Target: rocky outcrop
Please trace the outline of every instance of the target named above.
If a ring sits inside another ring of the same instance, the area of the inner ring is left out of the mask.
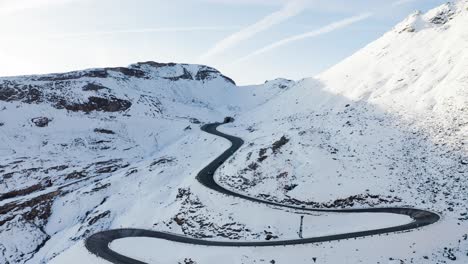
[[[46,117],[36,117],[38,118],[33,118],[31,121],[38,127],[47,127],[50,122],[51,122],[51,119],[50,119]]]
[[[60,101],[56,106],[59,108],[64,108],[70,111],[76,112],[80,111],[88,113],[94,111],[113,112],[117,112],[124,111],[130,108],[132,104],[130,101],[125,100],[117,98],[113,96],[109,96],[109,98],[97,97],[91,96],[93,97],[89,97],[87,102],[69,104],[68,102]]]
[[[95,91],[104,90],[108,90],[110,89],[102,85],[95,83],[89,83],[85,85],[82,89],[84,91]]]
[[[124,111],[131,107],[132,103],[128,100],[120,99],[112,95],[100,97],[94,96],[88,97],[86,101],[80,102],[71,96],[69,96],[65,93],[58,93],[49,88],[49,86],[25,85],[12,81],[4,81],[0,86],[0,101],[4,101],[8,102],[17,101],[30,104],[50,103],[52,107],[59,109],[64,109],[75,112],[80,111],[88,113],[94,111],[115,112]],[[96,88],[96,84],[86,84],[88,88],[92,87]],[[57,84],[52,84],[53,88],[57,89]],[[68,84],[60,83],[61,85],[66,87]]]

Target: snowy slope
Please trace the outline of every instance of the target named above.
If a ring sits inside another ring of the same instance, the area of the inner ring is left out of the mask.
[[[258,87],[237,87],[233,81],[212,68],[198,65],[146,62],[119,68],[94,69],[60,74],[0,78],[0,174],[0,260],[22,263],[32,257],[41,247],[48,247],[54,239],[77,240],[92,232],[81,225],[86,223],[93,228],[104,228],[111,223],[112,219],[106,221],[105,225],[99,226],[98,219],[108,217],[110,213],[106,211],[101,212],[93,207],[107,199],[105,193],[111,184],[106,180],[120,174],[129,175],[137,172],[139,163],[149,170],[168,164],[176,164],[180,156],[163,157],[160,153],[198,129],[201,123],[214,120],[222,120],[225,116],[260,105],[286,89],[288,84],[280,85],[283,81],[278,81]],[[77,200],[78,195],[82,196],[83,204],[79,204],[80,209],[70,214],[71,206],[65,212],[55,208],[60,199],[64,205]],[[81,187],[88,188],[87,194],[80,194]],[[59,250],[71,243],[60,242]],[[59,251],[50,251],[49,258]],[[63,237],[56,234],[67,230]],[[124,210],[116,205],[113,209]]]
[[[426,14],[414,13],[382,37],[344,61],[314,78],[305,79],[297,83],[279,79],[258,86],[236,87],[231,80],[211,68],[193,65],[142,63],[115,69],[96,69],[65,74],[0,79],[0,91],[12,86],[30,93],[0,94],[0,138],[6,144],[0,145],[2,179],[1,192],[13,197],[0,199],[0,260],[23,263],[107,263],[86,252],[82,239],[101,230],[128,227],[166,231],[204,239],[251,241],[298,238],[298,226],[301,213],[281,210],[209,192],[195,180],[195,174],[228,146],[227,141],[199,131],[199,123],[217,121],[228,115],[235,116],[236,122],[219,129],[243,138],[246,145],[215,175],[220,183],[236,191],[270,200],[328,208],[391,206],[408,206],[432,210],[443,214],[440,223],[410,232],[313,245],[267,248],[216,248],[181,245],[160,240],[126,239],[112,243],[111,247],[126,255],[153,263],[219,263],[219,259],[229,263],[468,263],[468,258],[468,167],[468,93],[468,48],[468,0],[440,6]],[[408,219],[385,215],[369,215],[320,213],[304,215],[304,235],[311,236],[340,233],[404,223]],[[37,127],[31,119],[44,116],[51,120],[46,127]],[[107,99],[98,103],[89,103],[91,96]]]
[[[468,30],[468,1],[461,1],[454,4],[447,4],[430,11],[426,14],[415,13],[381,38],[361,50],[349,58],[314,78],[305,79],[281,96],[246,114],[224,131],[244,138],[250,144],[243,147],[237,157],[218,174],[218,180],[235,190],[267,199],[296,204],[308,204],[324,208],[383,206],[411,206],[433,210],[443,214],[442,229],[448,233],[438,233],[439,243],[427,247],[423,239],[415,237],[408,240],[408,248],[415,242],[419,249],[433,252],[432,262],[448,260],[444,248],[453,248],[461,264],[467,261],[466,243],[468,191],[468,88]],[[419,263],[426,263],[421,253],[409,256],[405,251],[388,252],[386,256]],[[350,264],[361,261],[375,263],[379,258],[356,254]],[[425,236],[430,236],[432,231],[429,227]]]
[[[299,147],[322,159],[327,155],[337,155],[344,156],[349,164],[341,167],[348,171],[360,154],[368,152],[368,166],[373,161],[389,169],[395,161],[389,161],[389,155],[401,156],[401,149],[412,147],[407,143],[418,144],[429,144],[436,148],[449,150],[456,157],[446,157],[452,162],[454,172],[464,169],[464,156],[468,151],[466,141],[468,130],[468,91],[467,52],[468,38],[465,27],[467,23],[468,15],[465,2],[461,2],[457,6],[453,4],[443,5],[423,15],[418,13],[418,31],[404,31],[400,29],[414,26],[414,15],[378,40],[344,61],[316,77],[304,80],[281,96],[250,112],[239,122],[235,124],[246,128],[242,135],[255,139],[250,141],[257,143],[262,140],[270,145],[263,146],[264,153],[245,153],[246,159],[263,163],[270,161],[267,157],[277,153],[273,148],[274,142],[281,143],[282,134],[293,134],[283,142],[292,147]],[[332,168],[324,174],[336,174],[335,168],[342,166],[334,159],[328,159],[331,166],[313,166],[322,164],[320,160],[314,161],[306,157],[304,161],[297,161],[297,154],[303,154],[302,150],[292,153],[282,150],[296,159],[289,161],[292,169],[298,169],[306,162],[310,164],[300,174],[307,174],[319,167]],[[384,151],[386,161],[376,162],[377,154]],[[356,173],[360,170],[364,174],[370,168],[360,168]],[[450,166],[442,161],[434,164]],[[248,120],[253,116],[257,118],[253,122]],[[388,173],[376,167],[377,172]],[[337,141],[332,144],[323,141]],[[316,144],[320,149],[311,148]],[[377,177],[377,181],[381,181],[383,177]],[[351,191],[347,185],[346,191]]]

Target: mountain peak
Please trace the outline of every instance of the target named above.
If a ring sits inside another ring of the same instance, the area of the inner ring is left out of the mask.
[[[416,11],[410,15],[404,20],[393,29],[398,33],[409,32],[411,33],[420,31],[427,28],[442,27],[452,20],[457,16],[467,13],[468,1],[459,1],[455,2],[448,2],[442,5],[428,11],[429,12],[424,13],[420,11]]]
[[[230,78],[224,75],[216,69],[205,65],[189,64],[166,63],[162,63],[151,61],[145,62],[139,62],[135,64],[130,65],[129,68],[139,70],[146,72],[148,77],[161,78],[166,78],[172,80],[178,80],[182,79],[189,80],[205,81],[212,80],[217,78],[221,78],[230,83],[236,86],[236,83]]]

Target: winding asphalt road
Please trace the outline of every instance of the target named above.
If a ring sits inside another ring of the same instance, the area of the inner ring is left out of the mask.
[[[222,241],[212,241],[192,238],[175,234],[141,229],[122,229],[110,230],[97,233],[89,237],[85,242],[86,248],[92,253],[106,260],[116,264],[144,264],[146,263],[122,255],[112,250],[109,246],[112,241],[119,239],[133,237],[147,237],[167,240],[182,243],[208,246],[241,247],[274,246],[305,244],[347,239],[409,230],[429,225],[436,222],[441,218],[438,214],[428,211],[411,208],[401,208],[397,207],[383,208],[345,209],[315,209],[290,205],[285,205],[269,201],[266,201],[230,191],[216,183],[214,179],[214,172],[243,145],[244,141],[240,138],[225,134],[221,132],[217,131],[217,127],[224,123],[211,123],[203,126],[201,129],[206,132],[227,139],[232,143],[231,147],[219,156],[198,173],[197,180],[206,187],[216,192],[250,201],[278,207],[305,211],[320,212],[353,213],[385,213],[405,215],[409,216],[413,221],[407,224],[384,228],[340,234],[300,239],[250,242]]]

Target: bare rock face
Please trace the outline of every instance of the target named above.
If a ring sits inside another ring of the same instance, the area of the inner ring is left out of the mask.
[[[211,80],[216,78],[219,76],[223,78],[225,80],[235,85],[235,83],[233,80],[226,76],[221,74],[219,71],[213,68],[205,66],[201,67],[195,76],[195,79],[198,80],[204,81],[207,80]]]
[[[5,81],[0,84],[0,101],[10,102],[13,101],[21,101],[27,103],[35,103],[42,102],[43,98],[43,93],[39,90],[41,88],[30,85],[21,85],[11,81]]]
[[[234,122],[234,118],[232,117],[228,117],[230,116],[224,118],[224,123],[230,123]]]
[[[95,91],[104,90],[108,90],[110,89],[102,85],[95,83],[89,83],[85,85],[82,89],[84,91]]]
[[[64,109],[75,112],[81,111],[88,113],[93,111],[114,112],[124,111],[131,107],[132,103],[127,100],[118,98],[113,95],[101,96],[91,96],[86,99],[78,100],[67,94],[65,90],[69,87],[67,83],[56,82],[41,86],[29,85],[22,85],[22,84],[10,81],[5,81],[0,84],[0,101],[10,102],[17,101],[29,104],[49,103],[53,107],[57,109]],[[97,84],[88,84],[82,89],[90,91],[91,90],[106,89],[106,87],[95,85]],[[61,89],[65,92],[57,94],[53,92],[60,90]]]
[[[115,132],[111,130],[99,128],[98,128],[94,129],[95,134],[96,133],[107,134],[111,135],[116,133]]]
[[[58,102],[57,108],[64,108],[70,111],[76,112],[80,111],[88,113],[94,111],[113,112],[117,112],[124,111],[131,107],[132,103],[126,100],[117,98],[113,96],[109,96],[109,98],[97,97],[91,96],[93,97],[89,97],[87,102],[78,103],[74,103],[70,104],[67,102],[62,101]]]
[[[434,10],[432,15],[428,19],[430,23],[438,25],[443,25],[445,24],[453,18],[455,14],[455,8],[454,4],[449,2],[435,10]]]
[[[52,120],[46,117],[37,117],[30,120],[38,127],[47,127],[48,125]]]

